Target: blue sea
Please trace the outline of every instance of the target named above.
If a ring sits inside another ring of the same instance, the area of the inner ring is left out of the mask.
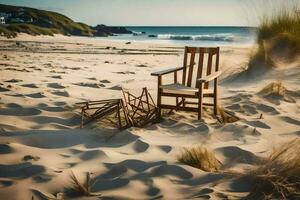
[[[252,27],[220,27],[222,26],[214,27],[176,27],[154,26],[130,26],[126,28],[134,32],[134,34],[120,34],[116,36],[111,36],[108,38],[115,40],[133,41],[137,41],[151,43],[176,44],[180,45],[197,46],[216,46],[249,45],[254,45],[256,38],[256,28]]]

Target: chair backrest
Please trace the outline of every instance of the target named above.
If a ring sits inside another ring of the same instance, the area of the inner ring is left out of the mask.
[[[182,84],[191,87],[198,87],[196,80],[210,74],[214,71],[218,71],[219,69],[219,47],[185,47],[184,53],[183,70]],[[209,87],[209,83],[206,83],[203,87],[207,89]],[[202,74],[206,72],[206,74]]]

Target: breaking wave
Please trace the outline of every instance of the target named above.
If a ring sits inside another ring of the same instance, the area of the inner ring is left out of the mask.
[[[179,35],[163,34],[159,34],[157,35],[148,35],[148,37],[155,37],[159,39],[170,40],[187,40],[212,41],[218,41],[231,42],[236,40],[235,36],[231,34],[220,34],[202,35]]]

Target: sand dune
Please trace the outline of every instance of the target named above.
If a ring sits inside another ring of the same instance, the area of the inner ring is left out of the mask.
[[[80,116],[75,108],[74,103],[86,100],[95,100],[122,97],[121,86],[135,93],[140,93],[142,87],[147,87],[154,98],[156,94],[156,79],[150,76],[150,72],[178,65],[182,60],[182,48],[134,42],[127,46],[123,41],[117,42],[85,38],[63,37],[30,37],[22,35],[14,40],[0,39],[0,57],[5,57],[0,64],[0,160],[0,196],[4,199],[45,199],[49,198],[82,199],[97,199],[97,197],[88,197],[76,196],[72,190],[71,170],[82,183],[87,172],[91,173],[92,179],[97,181],[91,188],[92,192],[101,193],[104,199],[237,199],[247,195],[251,187],[248,181],[230,177],[228,173],[233,171],[242,173],[263,162],[263,158],[269,154],[273,147],[293,138],[300,136],[299,89],[299,65],[289,66],[290,71],[280,67],[261,79],[243,81],[243,77],[228,79],[230,75],[244,67],[251,49],[238,47],[223,47],[221,53],[222,78],[220,106],[239,118],[237,122],[221,124],[213,115],[211,108],[205,108],[204,121],[198,121],[195,113],[175,112],[164,112],[164,121],[141,128],[132,128],[121,131],[95,123],[90,124],[79,130]],[[184,147],[198,146],[205,145],[215,152],[217,158],[222,164],[220,172],[207,172],[179,163],[177,157]],[[269,83],[282,81],[285,92],[275,95],[265,88]],[[171,76],[163,80],[167,82],[173,80]],[[16,45],[17,40],[21,45]]]

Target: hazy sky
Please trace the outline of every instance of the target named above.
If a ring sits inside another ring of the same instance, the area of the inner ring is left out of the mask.
[[[161,25],[184,26],[216,26],[220,25],[243,26],[253,26],[257,25],[259,17],[265,12],[270,13],[284,5],[291,3],[300,3],[300,0],[0,0],[0,3],[14,5],[19,5],[54,11],[64,14],[76,21],[84,22],[90,25],[102,24],[111,25]]]

